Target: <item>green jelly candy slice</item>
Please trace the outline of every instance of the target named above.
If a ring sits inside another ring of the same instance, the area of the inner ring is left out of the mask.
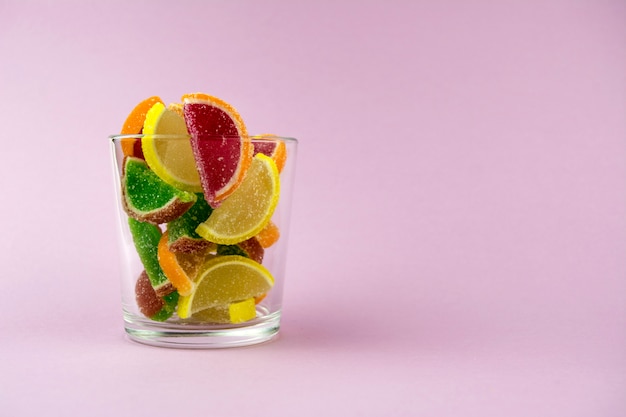
[[[202,193],[198,193],[196,202],[180,217],[168,223],[167,227],[168,233],[168,248],[174,252],[184,252],[189,253],[198,251],[208,247],[210,243],[198,235],[195,230],[199,224],[207,220],[213,210],[206,201]]]
[[[162,234],[160,228],[152,224],[138,221],[133,218],[128,218],[128,222],[136,250],[143,265],[150,281],[158,296],[162,297],[172,292],[174,288],[160,267],[158,259],[158,244]]]
[[[164,306],[157,313],[150,317],[152,320],[159,321],[164,321],[170,318],[173,314],[176,309],[177,304],[179,299],[179,295],[177,291],[174,291],[162,297],[164,302]]]
[[[179,217],[193,205],[197,198],[195,193],[180,190],[165,182],[150,169],[144,160],[134,157],[125,157],[122,179],[122,200],[123,208],[129,216],[139,221],[160,224],[169,222]]]

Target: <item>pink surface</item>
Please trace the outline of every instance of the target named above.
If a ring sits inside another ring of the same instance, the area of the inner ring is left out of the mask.
[[[122,1],[87,5],[77,1],[40,2],[0,1],[0,118],[3,128],[3,162],[0,166],[2,236],[0,249],[3,310],[0,377],[0,407],[3,415],[360,416],[576,416],[615,417],[626,415],[626,25],[626,4],[622,1],[554,1],[278,2]],[[169,102],[195,90],[210,93],[236,105],[251,132],[291,135],[300,139],[282,337],[268,345],[221,351],[179,351],[146,347],[126,341],[122,329],[114,229],[113,192],[106,136],[117,131],[133,104],[156,93]]]

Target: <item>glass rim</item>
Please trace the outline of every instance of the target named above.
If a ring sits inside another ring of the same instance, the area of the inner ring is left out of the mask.
[[[140,139],[146,137],[157,139],[174,139],[191,138],[191,135],[171,134],[113,134],[108,136],[109,140],[114,142],[126,139]],[[292,137],[276,135],[263,134],[259,135],[247,135],[246,137],[251,140],[255,140],[262,141],[270,139],[296,143],[299,141],[296,138]],[[207,135],[202,138],[211,139],[221,139],[240,138],[240,135]]]

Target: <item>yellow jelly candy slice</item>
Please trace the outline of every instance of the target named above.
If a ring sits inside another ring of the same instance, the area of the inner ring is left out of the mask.
[[[274,279],[272,275],[265,267],[250,259],[239,255],[229,255],[225,256],[218,256],[206,262],[197,273],[194,287],[190,295],[181,297],[178,306],[178,316],[184,319],[202,310],[213,307],[228,305],[241,300],[257,297],[269,291],[274,286]]]
[[[146,116],[143,129],[142,150],[147,163],[154,172],[164,181],[179,189],[192,192],[201,192],[202,188],[184,118],[176,111],[165,107],[163,103],[157,102],[150,109]],[[174,137],[163,137],[159,135],[177,135]]]
[[[196,232],[206,240],[220,244],[232,245],[248,239],[259,233],[270,221],[279,200],[280,190],[279,172],[273,159],[263,154],[256,154],[244,179],[238,188],[214,210],[208,219],[196,228]]]

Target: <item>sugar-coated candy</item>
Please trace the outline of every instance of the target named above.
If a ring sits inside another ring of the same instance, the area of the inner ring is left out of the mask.
[[[133,157],[126,157],[124,161],[122,180],[122,201],[124,209],[129,216],[139,221],[157,224],[169,222],[181,216],[194,204],[197,198],[196,194],[180,190],[161,180],[148,166],[144,160]]]
[[[152,320],[159,321],[164,321],[173,315],[178,299],[178,294],[173,292],[163,297],[159,297],[152,286],[145,269],[140,275],[135,286],[135,296],[137,304],[141,313]]]
[[[149,278],[151,284],[158,296],[164,296],[174,291],[174,287],[168,279],[161,268],[158,259],[158,246],[162,233],[159,227],[149,223],[139,222],[133,218],[129,218],[128,223],[133,239],[134,244],[140,259]]]
[[[198,193],[196,202],[183,215],[167,224],[169,250],[176,252],[192,253],[203,250],[209,247],[211,243],[199,236],[195,231],[196,227],[210,216],[212,209],[205,200],[202,193]]]

